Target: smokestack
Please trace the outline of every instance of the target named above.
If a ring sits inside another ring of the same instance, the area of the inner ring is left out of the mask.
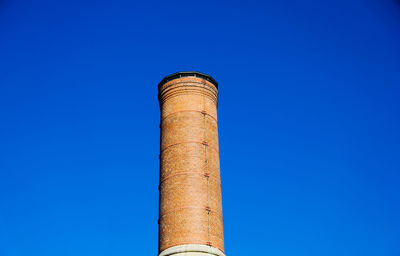
[[[159,256],[206,256],[210,255],[224,256],[223,226],[218,137],[217,114],[218,92],[218,84],[211,76],[197,72],[179,72],[165,77],[158,85],[158,95],[161,112],[160,170],[159,195]]]

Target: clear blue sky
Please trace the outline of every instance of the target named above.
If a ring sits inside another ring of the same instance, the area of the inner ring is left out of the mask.
[[[0,256],[110,256],[157,255],[159,116],[156,85],[164,76],[177,71],[197,70],[211,75],[220,83],[219,124],[226,256],[387,256],[400,256],[400,2],[395,0],[279,1],[77,1],[42,1],[0,0]]]

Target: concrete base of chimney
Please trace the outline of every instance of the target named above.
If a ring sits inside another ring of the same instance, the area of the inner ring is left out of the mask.
[[[159,254],[159,256],[225,256],[225,254],[220,250],[214,247],[200,244],[187,244],[183,245],[180,245],[171,247],[167,249],[166,249]]]

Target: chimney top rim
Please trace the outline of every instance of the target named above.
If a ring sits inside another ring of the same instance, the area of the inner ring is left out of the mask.
[[[182,72],[178,72],[165,76],[158,85],[158,89],[160,89],[161,86],[168,82],[179,78],[186,77],[196,77],[201,78],[210,82],[218,89],[218,84],[216,80],[209,75],[196,71],[180,71]]]

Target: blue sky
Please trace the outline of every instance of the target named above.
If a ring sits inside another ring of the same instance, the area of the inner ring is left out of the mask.
[[[177,71],[197,70],[212,75],[220,84],[219,125],[226,256],[268,255],[281,256],[349,256],[400,256],[400,132],[400,2],[395,0],[279,1],[101,1],[46,1],[0,0],[0,255],[9,256],[104,256],[157,255],[159,116],[156,85],[164,76]]]

